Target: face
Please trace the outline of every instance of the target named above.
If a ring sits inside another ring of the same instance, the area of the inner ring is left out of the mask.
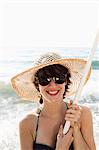
[[[65,90],[66,80],[65,82],[60,84],[54,82],[56,81],[52,80],[48,83],[50,84],[48,84],[44,86],[43,86],[39,84],[39,90],[44,100],[46,100],[50,102],[58,102],[62,100],[63,100],[63,95]]]
[[[43,100],[46,100],[50,102],[54,102],[58,101],[63,100],[63,97],[67,90],[68,90],[68,86],[70,83],[70,79],[69,81],[70,75],[69,70],[63,66],[59,64],[53,64],[55,65],[50,65],[38,70],[35,75],[35,78],[34,83],[37,89],[40,93],[42,96]]]

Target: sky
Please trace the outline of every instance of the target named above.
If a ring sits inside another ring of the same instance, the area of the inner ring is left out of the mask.
[[[1,22],[0,25],[0,50],[2,51],[4,49],[9,50],[20,49],[38,47],[86,47],[90,48],[92,45],[99,26],[99,4],[98,0],[78,0],[80,1],[74,0],[52,0],[45,0],[42,1],[38,0],[35,1],[31,0],[16,0],[1,0],[0,3],[0,12],[1,10],[0,17]]]

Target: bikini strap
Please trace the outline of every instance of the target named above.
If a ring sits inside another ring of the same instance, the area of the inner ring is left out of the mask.
[[[37,134],[39,121],[40,114],[41,110],[38,112],[37,120],[36,129],[35,133],[36,131],[35,135],[35,139],[34,142],[36,142]]]
[[[41,114],[41,109],[38,109],[37,111],[38,117],[37,118],[36,131],[35,130],[36,134],[35,132],[35,138],[34,142],[36,143],[37,134],[39,122],[40,112]],[[68,105],[65,101],[66,107],[66,109],[70,109],[68,107]]]

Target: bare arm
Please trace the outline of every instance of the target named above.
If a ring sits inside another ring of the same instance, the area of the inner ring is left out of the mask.
[[[93,128],[92,115],[90,111],[87,107],[84,107],[82,112],[81,121],[81,132],[78,126],[74,126],[74,134],[73,132],[74,138],[74,149],[76,150],[80,150],[78,149],[83,150],[96,150],[94,139],[93,132]]]
[[[73,133],[74,139],[74,149],[77,150],[96,150],[94,139],[93,132],[93,128],[92,115],[90,110],[88,109],[90,108],[84,107],[79,107],[76,105],[72,104],[68,107],[70,108],[67,110],[65,119],[70,121],[71,123],[71,125],[74,129]]]
[[[28,118],[28,117],[24,119],[20,122],[19,127],[20,142],[20,150],[33,150],[33,140],[34,142],[33,137],[33,123],[31,123],[31,118]]]

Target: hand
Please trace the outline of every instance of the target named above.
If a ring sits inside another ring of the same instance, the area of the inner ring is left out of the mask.
[[[72,142],[73,142],[73,138],[72,133],[73,135],[73,130],[74,129],[70,128],[67,134],[65,134],[67,135],[63,134],[63,127],[61,124],[57,137],[56,150],[69,150],[69,148]]]
[[[65,119],[67,122],[67,120],[71,122],[71,126],[73,127],[77,126],[80,127],[80,121],[82,108],[76,104],[73,104],[73,102],[71,100],[70,103],[68,106],[69,109],[66,111]]]

